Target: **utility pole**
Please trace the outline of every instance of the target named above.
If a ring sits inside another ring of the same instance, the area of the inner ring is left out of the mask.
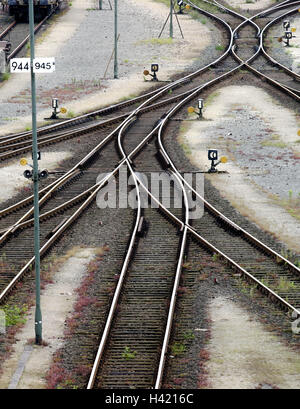
[[[118,0],[114,0],[114,51],[115,49],[114,56],[114,78],[117,79],[118,77],[118,34],[118,19],[117,15],[118,11]]]
[[[170,0],[170,38],[173,38],[173,0]]]
[[[35,74],[33,71],[33,61],[35,57],[34,44],[34,15],[33,0],[29,0],[29,15],[30,37],[30,56],[31,78],[32,109],[32,135],[33,139],[32,144],[33,172],[34,194],[34,242],[35,264],[35,274],[36,296],[35,323],[35,344],[42,344],[42,318],[40,302],[40,240],[39,233],[40,235],[39,222],[39,182],[38,159],[37,131],[36,120],[36,93]]]

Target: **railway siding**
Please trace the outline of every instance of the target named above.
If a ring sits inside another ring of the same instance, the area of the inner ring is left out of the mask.
[[[125,296],[126,304],[124,310],[122,304],[116,304],[115,300],[122,300],[127,291],[135,293],[137,280],[144,277],[139,274],[135,280],[130,280],[131,274],[139,273],[141,264],[144,269],[146,264],[150,269],[151,275],[160,271],[166,261],[174,265],[174,270],[176,270],[176,277],[173,288],[168,287],[167,293],[173,293],[174,297],[170,301],[170,311],[167,307],[167,315],[172,318],[173,310],[171,309],[178,304],[176,301],[180,295],[184,296],[184,287],[178,287],[177,279],[182,282],[183,278],[187,279],[186,285],[188,286],[189,279],[181,274],[184,269],[189,269],[189,264],[186,259],[187,255],[193,256],[190,251],[191,247],[186,247],[186,234],[198,241],[205,251],[215,253],[211,256],[217,259],[220,257],[226,259],[229,264],[233,265],[234,271],[239,271],[239,276],[250,277],[246,269],[251,273],[258,275],[261,280],[265,279],[265,275],[259,274],[266,268],[267,272],[275,266],[276,267],[271,279],[277,281],[276,271],[282,277],[286,269],[280,266],[280,260],[286,262],[290,269],[296,272],[297,269],[279,255],[272,261],[265,255],[262,256],[260,251],[243,241],[240,236],[255,243],[267,253],[274,255],[271,251],[255,240],[245,231],[226,219],[224,215],[218,215],[218,212],[212,207],[210,203],[205,202],[205,206],[206,210],[203,218],[199,223],[195,222],[192,228],[189,224],[188,214],[173,212],[177,214],[177,218],[174,214],[171,218],[172,223],[168,226],[173,228],[172,224],[177,224],[177,237],[174,243],[179,241],[180,252],[175,253],[169,259],[166,255],[164,244],[173,238],[171,234],[166,237],[162,233],[167,228],[163,228],[165,222],[159,216],[159,221],[156,226],[156,211],[145,211],[145,215],[150,219],[149,232],[138,240],[136,235],[132,235],[130,231],[137,232],[137,226],[140,220],[141,210],[140,206],[136,212],[132,212],[127,208],[120,219],[123,222],[122,229],[118,226],[118,234],[121,234],[116,242],[110,239],[110,243],[114,251],[115,257],[109,259],[113,266],[113,270],[107,271],[107,276],[108,282],[112,283],[115,275],[115,285],[110,285],[107,289],[104,282],[98,283],[97,290],[101,301],[101,292],[106,291],[106,297],[103,304],[104,308],[98,311],[99,316],[92,325],[96,325],[91,331],[93,332],[83,330],[79,331],[83,337],[77,346],[82,352],[77,355],[77,359],[83,358],[89,368],[93,361],[94,351],[97,346],[97,342],[100,326],[100,333],[102,333],[101,329],[105,325],[105,333],[108,325],[108,338],[102,338],[98,352],[105,341],[105,351],[104,356],[112,358],[112,364],[107,366],[108,359],[103,364],[99,366],[99,361],[95,360],[96,371],[101,370],[97,375],[97,379],[96,386],[93,379],[91,386],[89,381],[89,387],[101,387],[104,383],[108,387],[114,387],[119,380],[121,387],[127,386],[130,381],[129,377],[132,377],[133,386],[146,385],[150,387],[155,380],[155,385],[161,386],[160,372],[158,377],[159,381],[152,379],[155,373],[155,369],[149,367],[149,372],[146,380],[144,369],[144,360],[134,359],[138,356],[144,358],[143,354],[139,352],[140,344],[143,340],[138,338],[136,344],[136,326],[128,325],[130,316],[135,318],[136,312],[135,307],[128,316],[129,309],[127,308],[131,302],[136,307],[134,300],[130,296],[130,302]],[[171,108],[166,112],[164,111],[165,107],[160,103],[154,105],[149,114],[148,111],[138,112],[138,110],[129,115],[129,120],[124,121],[121,128],[114,131],[115,138],[115,147],[118,153],[120,159],[127,163],[129,172],[134,179],[137,188],[137,183],[135,174],[132,170],[151,171],[167,167],[170,173],[176,176],[179,181],[180,175],[164,147],[164,131],[170,132],[170,127],[166,127],[167,122],[177,109],[191,100],[192,96],[196,98],[202,89],[206,89],[210,85],[216,83],[215,79],[210,79],[208,83],[201,85],[191,90],[190,83],[184,84],[186,92],[181,96],[172,97],[170,102]],[[80,234],[84,241],[99,239],[103,233],[102,229],[103,221],[93,224],[85,223],[93,214],[95,222],[99,216],[99,210],[92,201],[98,188],[91,193],[90,198],[86,200],[85,204],[88,208],[88,211],[82,214]],[[146,349],[155,354],[157,358],[160,356],[160,363],[166,363],[168,366],[168,359],[171,358],[170,351],[177,355],[178,351],[182,350],[176,341],[176,335],[174,340],[174,333],[177,329],[174,325],[173,318],[169,328],[171,330],[165,334],[159,330],[159,337],[164,338],[167,342],[165,351],[162,347],[161,354],[158,339],[154,343],[150,342]],[[147,246],[147,251],[151,253],[152,247],[156,245],[159,240],[163,240],[159,248],[162,253],[162,259],[155,260],[159,262],[153,270],[152,268],[152,259],[150,265],[147,261],[149,257],[143,253],[143,245],[150,240],[150,245]],[[83,181],[87,175],[87,180],[95,172],[99,172],[101,161],[98,156],[92,155],[94,159],[81,168],[86,171],[81,175]],[[289,291],[283,294],[285,290],[281,288],[279,294],[284,297],[288,296],[292,306],[286,304],[287,297],[283,309],[291,309],[298,308],[299,300],[293,291]],[[278,295],[270,293],[266,286],[273,288],[273,283],[266,284],[262,281],[255,285],[265,293],[269,295],[272,300],[278,300]],[[115,371],[115,367],[118,362],[121,350],[126,365],[119,365],[118,375],[123,371],[126,377],[118,376],[118,379],[115,376],[111,377],[111,373]],[[222,239],[225,234],[230,238],[226,240],[227,246],[223,251],[228,255],[226,256],[216,248],[206,241],[207,239],[218,247],[222,246]],[[59,357],[60,361],[64,360],[65,364],[69,367],[68,360],[70,349],[67,348],[62,353],[65,355]],[[166,293],[161,293],[165,286],[161,286],[158,291],[155,291],[155,297],[162,296],[161,302],[166,302]],[[110,309],[109,316],[113,318],[111,322],[105,323],[104,319],[110,304],[110,298],[114,295]],[[189,322],[189,327],[185,333],[184,337],[185,341],[192,340],[192,335]],[[144,289],[144,285],[146,285],[146,294],[151,290],[147,288],[148,280],[146,280],[138,290],[138,294],[143,293]],[[151,307],[147,312],[156,310],[156,298],[151,297]],[[67,378],[67,384],[63,382],[62,386],[69,387],[76,385],[73,380]],[[132,151],[139,142],[144,149],[141,153]],[[70,231],[68,241],[77,240],[73,233],[77,226]],[[116,265],[120,269],[122,264],[121,276],[117,277],[114,273]],[[164,328],[165,319],[160,308],[159,320]],[[300,98],[290,90],[284,89],[285,92],[289,93],[296,101]],[[132,370],[142,362],[142,373],[137,377],[139,371]],[[75,218],[79,215],[79,208],[62,228]],[[155,323],[155,332],[152,327],[153,321],[150,320],[150,326],[151,330],[148,335],[152,335],[157,332]],[[235,59],[242,64],[242,61],[234,49],[233,54]],[[221,74],[224,74],[218,78],[218,82],[229,77],[226,72]],[[217,286],[224,283],[224,280],[220,282],[215,276],[213,282]],[[172,281],[172,268],[168,267],[167,272],[171,274],[167,281]],[[122,335],[122,341],[120,345],[120,338],[113,336],[119,331]],[[201,360],[207,356],[205,350],[201,350]],[[231,45],[233,40],[233,32],[229,30]],[[173,383],[179,385],[178,377],[173,379]],[[152,143],[152,139],[156,136],[158,130],[156,144]],[[151,360],[151,365],[156,363],[154,354]],[[211,230],[211,225],[215,225],[215,235]],[[156,101],[157,96],[148,100],[148,105],[152,100]],[[110,222],[108,227],[114,229],[114,224]],[[200,379],[197,386],[204,386]],[[30,240],[30,229],[28,229],[27,236]],[[242,66],[236,65],[233,72]],[[111,209],[106,209],[111,218]],[[122,260],[122,255],[126,249],[125,253],[126,257]],[[197,268],[195,269],[191,268],[191,272],[197,272]],[[159,280],[155,280],[155,285],[160,284]],[[233,249],[230,245],[233,241],[235,245]],[[102,274],[98,274],[97,279],[102,278]],[[183,308],[183,321],[186,313]],[[72,336],[72,341],[77,342],[76,338]],[[233,263],[227,256],[234,258]],[[155,231],[156,227],[158,227],[158,236]],[[134,250],[133,257],[128,258]],[[251,261],[254,256],[256,264]],[[96,236],[90,235],[93,230]],[[88,373],[86,366],[83,372]],[[58,233],[56,231],[53,236],[55,238]],[[11,242],[14,242],[15,238],[11,237]],[[251,68],[247,63],[244,67]],[[159,148],[160,156],[156,155]],[[190,285],[193,287],[193,277]],[[143,308],[138,308],[142,314]],[[118,291],[114,294],[114,287]],[[127,233],[122,233],[123,228]],[[145,328],[140,328],[141,333]],[[115,159],[110,163],[116,163]],[[79,370],[77,361],[77,372]],[[244,54],[244,59],[247,54],[248,52]],[[87,232],[86,237],[83,231]],[[206,238],[201,237],[202,233]],[[292,299],[289,298],[292,292]],[[86,382],[83,379],[79,382]],[[109,161],[109,157],[104,158]],[[184,165],[180,161],[180,166]],[[105,212],[101,215],[105,217]],[[170,220],[170,215],[166,217]],[[228,275],[224,278],[228,280]],[[123,283],[125,287],[120,287]],[[201,308],[205,308],[204,303]],[[105,368],[109,369],[105,373]],[[240,266],[236,265],[239,261]],[[178,329],[182,328],[179,324]],[[146,350],[144,347],[141,352]],[[18,243],[18,237],[15,242]],[[164,371],[164,365],[161,369]],[[183,221],[179,221],[182,217]],[[157,164],[157,159],[160,159]],[[229,52],[230,46],[227,51]],[[132,247],[133,244],[137,245]]]

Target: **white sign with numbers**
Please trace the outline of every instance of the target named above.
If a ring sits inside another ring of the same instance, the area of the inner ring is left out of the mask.
[[[47,58],[35,58],[33,61],[33,72],[36,73],[51,73],[55,71],[55,58],[53,57],[49,57]],[[10,60],[10,72],[13,73],[23,73],[30,72],[30,58],[15,58]]]
[[[47,58],[35,58],[33,61],[33,72],[36,73],[51,73],[55,71],[55,58],[53,57],[49,57]]]
[[[21,73],[30,72],[30,58],[15,58],[10,60],[10,72],[13,73]]]

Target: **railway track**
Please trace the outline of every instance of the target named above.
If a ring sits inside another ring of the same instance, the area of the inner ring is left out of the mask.
[[[235,27],[231,28],[227,22],[219,17],[217,21],[225,27],[227,34],[231,39],[227,46],[226,50],[220,58],[189,76],[189,79],[193,79],[198,75],[206,72],[210,69],[211,79],[220,76],[220,72],[229,72],[228,76],[240,69],[245,65],[247,69],[262,77],[282,89],[282,85],[293,93],[298,95],[299,91],[299,75],[293,72],[274,60],[266,51],[264,45],[264,39],[266,31],[274,24],[288,15],[298,12],[297,2],[290,2],[289,7],[292,9],[287,12],[281,13],[280,11],[285,5],[276,7],[276,12],[281,14],[269,21],[267,25],[254,23],[255,19],[259,20],[261,13],[248,19],[228,9],[229,19],[226,14],[227,19]],[[61,130],[70,127],[72,128],[85,123],[99,117],[111,115],[115,112],[146,99],[157,91],[153,91],[134,99],[102,109],[57,124],[45,126],[38,130],[38,135],[41,139],[40,146],[46,146],[60,141],[71,137],[71,132],[61,132]],[[32,136],[30,131],[7,136],[0,137],[0,160],[3,160],[26,152],[31,149],[30,140]],[[272,74],[272,77],[263,74],[250,63],[260,58],[266,58],[268,63],[272,63],[272,68],[278,67]],[[264,20],[266,15],[272,13],[272,8],[263,12]],[[258,50],[255,53],[251,52],[255,43]],[[53,132],[60,134],[48,135]],[[231,51],[233,55],[234,61],[230,55]],[[237,21],[232,22],[233,16]],[[47,137],[41,138],[46,133]],[[175,81],[173,87],[177,86]],[[238,20],[243,20],[241,24]],[[123,119],[119,114],[120,120]],[[75,131],[74,136],[78,135]],[[226,67],[225,71],[222,66]]]
[[[21,50],[25,47],[29,40],[30,35],[29,34],[24,37],[24,32],[28,31],[28,24],[22,23],[18,23],[15,21],[7,26],[4,31],[0,35],[0,40],[6,40],[11,43],[12,51],[8,54],[6,59],[8,63],[13,58],[20,53]],[[57,10],[57,8],[52,10],[50,14],[45,17],[45,18],[35,25],[34,30],[35,35],[41,28],[51,17]]]
[[[203,90],[232,75],[242,67],[254,71],[250,64],[254,56],[235,43],[235,33],[241,33],[242,25],[251,24],[244,35],[260,33],[258,51],[263,51],[262,31],[248,19],[234,15],[237,19],[233,29],[226,21],[222,22],[228,33],[228,45],[226,51],[218,60],[179,81],[152,92],[137,108],[118,119],[120,124],[106,137],[81,161],[60,178],[41,192],[42,209],[41,220],[45,225],[42,241],[41,255],[47,252],[53,244],[95,200],[102,187],[124,166],[133,180],[137,196],[137,210],[126,215],[126,222],[131,229],[120,274],[107,316],[107,320],[102,319],[101,340],[87,388],[162,387],[164,372],[183,261],[187,254],[187,236],[193,238],[205,252],[216,254],[248,280],[254,284],[287,311],[293,311],[300,315],[300,301],[298,295],[300,286],[299,269],[279,254],[272,250],[225,216],[204,199],[191,185],[187,185],[178,170],[179,164],[173,163],[163,143],[164,132],[173,116],[184,109],[200,95]],[[7,259],[16,260],[20,253],[31,259],[25,265],[22,259],[19,263],[21,268],[18,273],[2,278],[0,301],[4,301],[14,286],[34,265],[34,258],[30,257],[33,252],[30,244],[33,240],[32,219],[32,208],[17,220],[12,217],[2,230],[0,241],[5,250]],[[163,206],[159,198],[155,198],[140,179],[138,172],[158,172],[164,169],[176,180],[177,188],[183,193],[184,211]],[[204,206],[205,212],[200,222],[190,223],[188,199],[188,189]],[[1,211],[2,220],[32,203],[32,198],[27,198],[25,202]],[[143,210],[141,204],[142,190],[157,204],[159,210],[151,209]],[[270,79],[271,84],[275,85],[298,102],[299,98],[294,88],[283,86],[280,82]],[[235,67],[217,75],[213,67],[223,63],[225,58]],[[279,287],[280,280],[293,280],[294,286],[289,293],[282,292]],[[109,172],[101,181],[95,184],[95,174]],[[138,238],[144,235],[145,220],[150,222],[146,237],[142,241]],[[3,148],[8,147],[12,148],[11,140],[4,138]],[[127,359],[126,355],[133,354],[135,359]],[[257,70],[256,75],[267,77]],[[12,136],[20,141],[20,134]],[[115,170],[111,170],[111,164],[116,164]],[[153,262],[153,250],[157,256]],[[279,18],[286,16],[284,11]],[[19,231],[23,233],[14,238]],[[225,239],[228,246],[222,244]],[[167,95],[172,89],[172,96]],[[72,213],[67,210],[73,207]]]

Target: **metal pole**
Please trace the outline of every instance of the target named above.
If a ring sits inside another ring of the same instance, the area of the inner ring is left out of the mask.
[[[114,6],[115,10],[114,17],[114,51],[115,49],[114,56],[114,78],[117,79],[118,77],[118,48],[117,50],[118,44],[118,21],[117,17],[118,1],[116,0],[114,0]]]
[[[173,38],[173,0],[170,0],[170,38]]]
[[[99,0],[99,9],[102,10],[102,0]]]
[[[31,75],[32,112],[32,135],[33,139],[32,144],[33,168],[34,196],[34,242],[35,264],[35,273],[36,295],[35,324],[35,340],[36,344],[41,344],[42,340],[42,317],[40,303],[40,249],[39,226],[39,193],[38,195],[39,185],[38,160],[37,129],[36,122],[36,93],[35,74],[33,71],[33,61],[35,57],[34,46],[34,15],[33,0],[29,0],[29,15],[30,37],[30,53]]]

